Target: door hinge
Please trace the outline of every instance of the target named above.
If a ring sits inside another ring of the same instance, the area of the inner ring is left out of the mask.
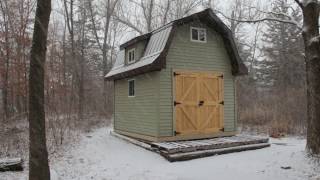
[[[224,78],[223,74],[217,77]]]
[[[179,73],[175,72],[173,74],[174,76],[181,75]]]
[[[181,132],[174,131],[174,134],[175,136],[181,134]]]
[[[218,104],[224,105],[224,101],[222,101]]]
[[[220,129],[220,131],[224,131],[224,127]]]
[[[181,104],[180,102],[174,101],[174,106]]]

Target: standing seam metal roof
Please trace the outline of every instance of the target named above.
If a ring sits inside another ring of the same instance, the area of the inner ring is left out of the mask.
[[[163,51],[164,49],[172,29],[172,23],[171,23],[152,32],[151,35],[150,39],[148,43],[144,52],[143,56],[133,64],[125,65],[125,49],[122,50],[118,53],[116,61],[113,67],[109,73],[105,76],[106,78],[135,69],[141,67],[152,64],[160,55]]]

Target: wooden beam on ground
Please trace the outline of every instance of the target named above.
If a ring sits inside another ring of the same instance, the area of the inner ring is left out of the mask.
[[[267,138],[256,137],[250,136],[241,136],[237,135],[239,136],[226,137],[218,138],[207,139],[197,140],[181,141],[173,142],[169,142],[151,143],[151,146],[157,148],[161,151],[163,152],[167,152],[169,154],[178,153],[182,153],[212,149],[218,149],[231,147],[263,143],[268,143],[269,139]]]
[[[4,159],[0,159],[0,172],[9,171],[23,171],[23,160],[20,158],[14,158],[8,159],[10,158],[6,158]]]
[[[198,158],[211,156],[216,155],[231,153],[235,152],[239,152],[243,151],[259,149],[267,147],[271,146],[270,145],[269,143],[259,143],[261,144],[256,144],[239,146],[226,148],[217,149],[213,149],[198,151],[182,153],[169,154],[165,152],[160,152],[161,155],[171,162],[189,160]]]

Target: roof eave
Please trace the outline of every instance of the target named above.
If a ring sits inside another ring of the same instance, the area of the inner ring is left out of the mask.
[[[133,45],[141,41],[147,40],[146,41],[151,37],[151,33],[146,33],[148,34],[144,34],[131,39],[131,40],[128,41],[120,45],[120,50],[124,49],[129,46],[132,45]]]
[[[150,64],[134,69],[121,73],[117,74],[107,77],[105,77],[105,80],[110,81],[112,81],[126,78],[142,74],[149,72],[156,71],[158,71],[162,69],[160,66],[157,66],[152,63],[153,64]]]

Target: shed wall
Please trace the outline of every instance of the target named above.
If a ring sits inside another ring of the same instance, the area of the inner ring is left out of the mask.
[[[131,78],[123,79],[115,81],[115,105],[114,124],[114,128],[117,130],[140,134],[151,136],[157,136],[158,132],[159,112],[158,104],[159,102],[159,80],[160,72],[152,72],[150,73],[143,74]],[[135,79],[135,97],[128,97],[128,80]]]
[[[199,22],[193,22],[191,23],[182,25],[177,27],[177,30],[175,34],[167,56],[166,69],[163,69],[160,73],[160,82],[159,111],[160,115],[159,122],[159,136],[172,136],[175,129],[174,125],[173,106],[173,83],[172,78],[173,70],[190,70],[213,71],[222,72],[224,75],[224,99],[225,103],[224,110],[224,124],[225,132],[231,132],[236,130],[235,101],[234,77],[231,73],[231,67],[230,60],[227,53],[221,36],[212,29],[207,27],[206,25]],[[190,26],[197,27],[204,27],[207,31],[207,43],[195,42],[190,41]]]

